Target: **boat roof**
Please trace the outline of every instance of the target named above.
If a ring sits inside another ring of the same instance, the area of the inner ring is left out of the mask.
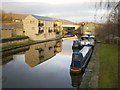
[[[91,47],[89,46],[84,46],[80,51],[82,54],[84,58],[85,56],[88,52]]]
[[[83,35],[80,37],[88,37],[88,35]]]
[[[90,37],[94,37],[96,36],[90,35]]]
[[[73,52],[73,54],[77,54],[81,55],[81,53],[84,58],[85,56],[88,52],[90,50],[91,46],[85,46],[78,52]]]

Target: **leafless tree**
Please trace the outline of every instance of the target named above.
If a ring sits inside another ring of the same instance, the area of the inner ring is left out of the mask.
[[[120,25],[119,22],[120,24],[120,1],[116,0],[100,0],[99,4],[98,1],[95,6],[96,10],[95,17],[95,21],[99,20],[99,27],[96,28],[96,32],[99,38],[105,42],[106,43],[117,43],[118,45],[118,41],[120,38],[118,32]],[[106,12],[104,12],[104,14],[100,16],[99,14],[101,14],[99,13],[103,11],[101,10],[106,10]]]

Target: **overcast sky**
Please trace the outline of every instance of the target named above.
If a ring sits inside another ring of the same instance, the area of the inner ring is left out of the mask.
[[[94,22],[94,19],[95,9],[96,11],[95,6],[95,2],[97,1],[97,2],[101,0],[99,0],[3,0],[2,3],[2,9],[6,11],[7,12],[9,12],[21,14],[33,14],[43,16],[47,16],[56,18],[65,19],[75,22],[80,22],[85,21]]]

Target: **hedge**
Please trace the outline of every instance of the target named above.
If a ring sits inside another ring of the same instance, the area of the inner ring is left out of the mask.
[[[6,42],[18,40],[26,39],[30,38],[27,36],[18,36],[10,38],[2,39],[2,43],[5,43]]]

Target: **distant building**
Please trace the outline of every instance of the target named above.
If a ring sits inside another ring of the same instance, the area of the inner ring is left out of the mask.
[[[49,39],[56,38],[57,35],[62,35],[62,23],[58,21],[53,20],[52,18],[40,16],[32,15],[28,15],[23,21],[23,25],[24,33],[27,37],[28,35],[30,39],[33,40],[45,40]]]
[[[85,23],[82,27],[81,25],[81,29],[83,33],[87,33],[85,32],[90,33],[92,33],[90,34],[95,35],[95,24],[93,23]]]
[[[63,24],[62,26],[64,31],[68,32],[66,34],[70,35],[75,33],[73,32],[78,29],[80,26],[81,25],[68,24]]]
[[[0,30],[1,33],[0,34],[1,39],[9,38],[12,37],[13,33],[13,31],[14,29],[10,26],[4,24],[0,24],[1,29],[0,27],[1,32]]]
[[[80,25],[68,24],[64,24],[62,25],[64,29],[65,27],[66,29],[69,28],[67,29],[71,28],[75,30],[77,30],[80,26]]]
[[[23,27],[14,27],[13,34],[13,36],[25,36],[25,31],[24,33]]]

